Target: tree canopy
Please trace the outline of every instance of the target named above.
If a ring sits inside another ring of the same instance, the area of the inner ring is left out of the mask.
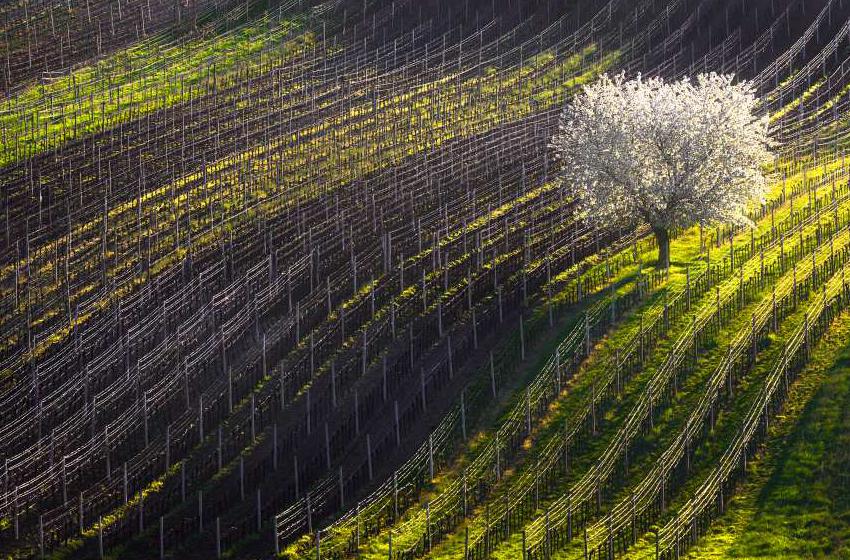
[[[758,100],[751,82],[735,82],[733,76],[712,73],[669,83],[660,78],[626,80],[623,74],[613,77],[606,76],[587,86],[565,108],[552,146],[561,165],[562,179],[572,185],[580,211],[585,218],[603,226],[635,226],[644,222],[651,227],[659,243],[659,267],[669,266],[669,237],[671,229],[690,226],[696,223],[727,222],[747,224],[746,207],[750,201],[763,199],[766,183],[760,165],[771,157],[767,115],[756,115]]]

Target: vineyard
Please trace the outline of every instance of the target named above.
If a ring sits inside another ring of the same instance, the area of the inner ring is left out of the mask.
[[[850,94],[850,0],[23,0],[0,4],[0,556],[12,559],[518,559],[850,558]],[[762,166],[768,194],[746,208],[747,224],[707,223],[672,231],[669,267],[656,266],[659,245],[650,227],[602,227],[584,218],[552,147],[564,105],[601,77],[620,73],[678,79],[712,71],[751,80],[772,141],[772,158]]]

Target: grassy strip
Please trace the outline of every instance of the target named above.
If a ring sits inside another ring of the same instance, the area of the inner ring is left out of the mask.
[[[649,433],[633,444],[633,451],[629,454],[633,473],[646,473],[653,466],[653,451],[666,447],[701,394],[701,389],[726,351],[726,347],[740,329],[749,326],[749,312],[758,307],[760,301],[753,301],[741,310],[730,322],[725,324],[719,334],[705,344],[699,366],[687,376],[679,386],[678,398],[665,408],[656,419]],[[573,472],[579,473],[587,471],[612,441],[613,430],[625,420],[626,414],[639,396],[655,369],[666,359],[667,351],[675,344],[676,338],[675,332],[686,328],[690,322],[684,317],[676,329],[671,330],[671,335],[656,346],[653,358],[636,378],[642,383],[628,385],[616,407],[607,412],[603,421],[609,429],[590,440],[583,453],[571,455]],[[521,532],[515,532],[508,541],[492,552],[492,558],[507,560],[521,556]],[[544,511],[546,505],[552,502],[552,497],[567,491],[572,485],[572,480],[565,480],[540,500],[541,505],[540,512]],[[583,556],[583,551],[576,548],[581,545],[580,539],[575,539],[573,548],[553,552],[553,558],[563,558],[578,554]]]
[[[850,441],[850,341],[850,318],[845,314],[816,348],[808,365],[793,385],[783,412],[771,425],[770,434],[757,459],[748,465],[748,479],[742,483],[724,518],[717,523],[708,537],[686,557],[703,559],[724,558],[850,558],[850,491],[847,484]]]
[[[682,235],[679,240],[674,243],[674,252],[676,244],[681,244],[682,254],[685,258],[686,262],[696,256],[699,250],[699,240],[698,231],[693,230]],[[549,435],[553,433],[560,432],[560,422],[552,421],[551,418],[547,418],[541,424],[543,425],[542,432],[551,432]],[[584,385],[579,387],[575,386],[571,387],[573,396],[581,392],[589,394],[591,382],[586,381],[587,377],[593,376],[584,376]],[[684,267],[679,267],[677,271],[675,267],[671,284],[684,283]],[[637,328],[637,319],[633,319],[631,328],[624,328],[618,330],[621,336],[631,335]],[[561,403],[553,407],[553,415],[559,415],[561,420],[571,410],[559,410]],[[514,471],[509,469],[504,475],[502,486],[508,486]],[[451,537],[449,537],[449,541],[455,540],[454,547],[458,547],[462,540],[460,533],[456,533]],[[533,447],[532,439],[539,437],[537,428],[532,436],[526,443],[526,449]],[[452,548],[451,543],[444,543],[443,545],[439,545],[438,549]],[[674,253],[674,263],[678,259],[680,255]],[[403,542],[403,539],[394,538],[395,543]],[[379,557],[383,551],[379,549],[375,551]],[[406,527],[404,532],[398,537],[404,537],[404,533],[409,533]],[[598,352],[594,352],[594,357],[598,357]],[[448,552],[449,555],[453,554],[458,551]],[[493,498],[489,501],[496,501],[498,498]],[[518,462],[522,464],[522,456]],[[744,239],[739,239],[739,241],[747,241]],[[578,380],[583,376],[577,376]],[[606,364],[599,364],[603,366]]]
[[[532,441],[545,435],[549,437],[560,430],[561,423],[550,418],[554,415],[561,421],[565,415],[577,413],[576,407],[589,397],[595,376],[589,364],[593,364],[597,367],[607,367],[608,362],[600,357],[599,348],[632,337],[639,327],[640,319],[637,311],[632,311],[614,333],[597,344],[588,363],[583,364],[570,381],[563,393],[575,407],[567,406],[563,398],[553,404],[550,412],[540,425],[535,425],[533,433],[523,446],[527,449],[532,448]],[[698,232],[692,231],[673,241],[673,261],[668,280],[664,285],[667,289],[685,286],[685,266],[675,263],[694,261],[699,252]],[[402,519],[403,533],[397,533],[398,528],[394,529],[394,546],[400,549],[408,539],[416,540],[424,523],[422,509],[412,507],[410,512]],[[444,476],[446,480],[453,480],[474,457],[484,441],[491,441],[493,433],[480,432],[473,441],[474,445],[463,454]],[[376,538],[381,542],[369,542],[361,555],[379,558],[385,557],[387,549],[386,533]],[[660,312],[663,286],[659,286],[656,290],[649,294],[644,305],[644,313],[648,309]],[[518,474],[516,464],[505,468],[500,486],[507,486]],[[421,506],[430,501],[446,487],[438,480],[433,491],[422,497]],[[636,267],[630,267],[614,279],[615,284],[637,273]],[[654,251],[650,250],[639,255],[638,262],[651,261],[654,257]],[[626,286],[618,289],[620,296],[633,287]],[[521,463],[525,453],[521,453],[516,462]],[[514,395],[514,402],[523,395]],[[457,532],[449,540],[457,539]],[[461,531],[466,525],[461,525]]]
[[[513,550],[508,553],[509,555],[514,553],[517,551]],[[661,420],[663,421],[667,416],[664,416]],[[656,433],[658,433],[657,430],[656,428]],[[669,414],[669,413],[670,412],[666,413]]]
[[[671,330],[671,335],[673,340],[675,340],[675,333],[677,332],[677,328],[680,329],[685,327],[687,323],[685,320],[685,322],[679,321],[675,327]],[[632,393],[634,387],[627,387],[626,393],[623,398],[624,400],[628,401],[630,398],[635,396]],[[659,349],[663,349],[669,347],[671,343],[671,339],[669,338],[663,341],[659,344]],[[611,410],[606,416],[605,421],[609,421],[614,419],[615,411]],[[654,365],[652,364],[658,365],[657,363],[659,358],[656,357],[655,359],[651,361],[650,366]],[[560,427],[561,422],[557,421],[552,421],[552,424],[557,427]],[[509,550],[507,553],[508,557],[509,555],[519,552],[516,550]],[[646,369],[643,374],[638,376],[639,380],[646,377]],[[568,412],[576,408],[573,406],[566,406]],[[555,430],[554,436],[557,436],[560,430]],[[528,446],[532,448],[533,443],[529,443]],[[656,427],[656,435],[658,432],[658,427]],[[561,416],[566,416],[562,411]],[[628,332],[628,329],[622,329],[626,332]],[[607,363],[602,363],[603,366],[607,365]],[[529,468],[534,466],[533,465],[529,465]],[[634,329],[634,324],[631,328]],[[630,384],[631,386],[636,385],[634,384]],[[594,446],[595,444],[598,442],[594,442]]]
[[[779,331],[768,335],[760,345],[757,361],[736,381],[733,394],[721,399],[717,421],[705,441],[695,440],[696,449],[690,463],[689,477],[681,489],[669,492],[670,496],[676,494],[674,512],[680,508],[683,500],[687,500],[703,484],[706,477],[715,467],[741,429],[741,424],[751,411],[753,401],[761,394],[766,377],[775,370],[777,361],[782,357],[789,338],[794,338],[802,327],[806,314],[817,314],[821,301],[821,292],[813,287],[807,298],[810,303],[793,308],[779,326]],[[654,466],[653,456],[637,464],[637,469],[629,473],[629,480],[617,499],[628,503],[630,485],[639,482]],[[823,283],[824,294],[833,292],[840,287],[847,265]],[[652,555],[654,539],[650,540],[650,548],[646,548],[648,539],[644,538],[641,545],[644,553]],[[651,446],[656,440],[651,434],[647,441]],[[715,361],[708,363],[709,367],[714,367]],[[555,555],[559,558],[565,555]]]
[[[203,95],[209,91],[232,85],[242,72],[282,64],[298,53],[305,53],[316,45],[314,32],[304,30],[303,18],[295,17],[277,22],[267,18],[252,22],[236,30],[207,39],[197,38],[168,47],[160,40],[144,41],[77,70],[55,81],[32,85],[14,97],[0,103],[0,166],[10,164],[24,154],[28,156],[54,148],[71,139],[87,135]],[[210,67],[215,69],[214,76],[209,73]]]

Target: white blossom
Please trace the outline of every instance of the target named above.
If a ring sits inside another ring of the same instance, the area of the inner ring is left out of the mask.
[[[733,76],[712,73],[668,84],[659,78],[626,80],[623,74],[614,77],[604,76],[577,95],[565,109],[552,144],[561,166],[562,179],[573,187],[581,214],[587,219],[604,227],[649,224],[658,238],[660,251],[659,266],[669,265],[669,230],[699,223],[722,222],[749,223],[745,213],[748,202],[763,199],[767,184],[760,167],[770,157],[767,116],[755,115],[757,100],[753,85],[748,82],[734,83]]]

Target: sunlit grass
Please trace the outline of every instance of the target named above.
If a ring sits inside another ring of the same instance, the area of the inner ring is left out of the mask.
[[[278,22],[262,19],[209,39],[196,38],[173,45],[162,44],[161,40],[144,41],[48,83],[33,84],[15,96],[0,103],[0,166],[16,161],[18,154],[29,155],[53,148],[72,139],[110,128],[118,124],[231,85],[245,72],[282,63],[300,53],[307,53],[315,44],[315,33],[305,30],[299,17]]]
[[[847,483],[850,430],[850,317],[845,313],[815,349],[809,363],[793,386],[787,403],[772,425],[770,436],[759,457],[749,464],[748,477],[741,485],[726,514],[715,526],[709,535],[688,557],[701,559],[732,558],[850,558],[850,490]]]

